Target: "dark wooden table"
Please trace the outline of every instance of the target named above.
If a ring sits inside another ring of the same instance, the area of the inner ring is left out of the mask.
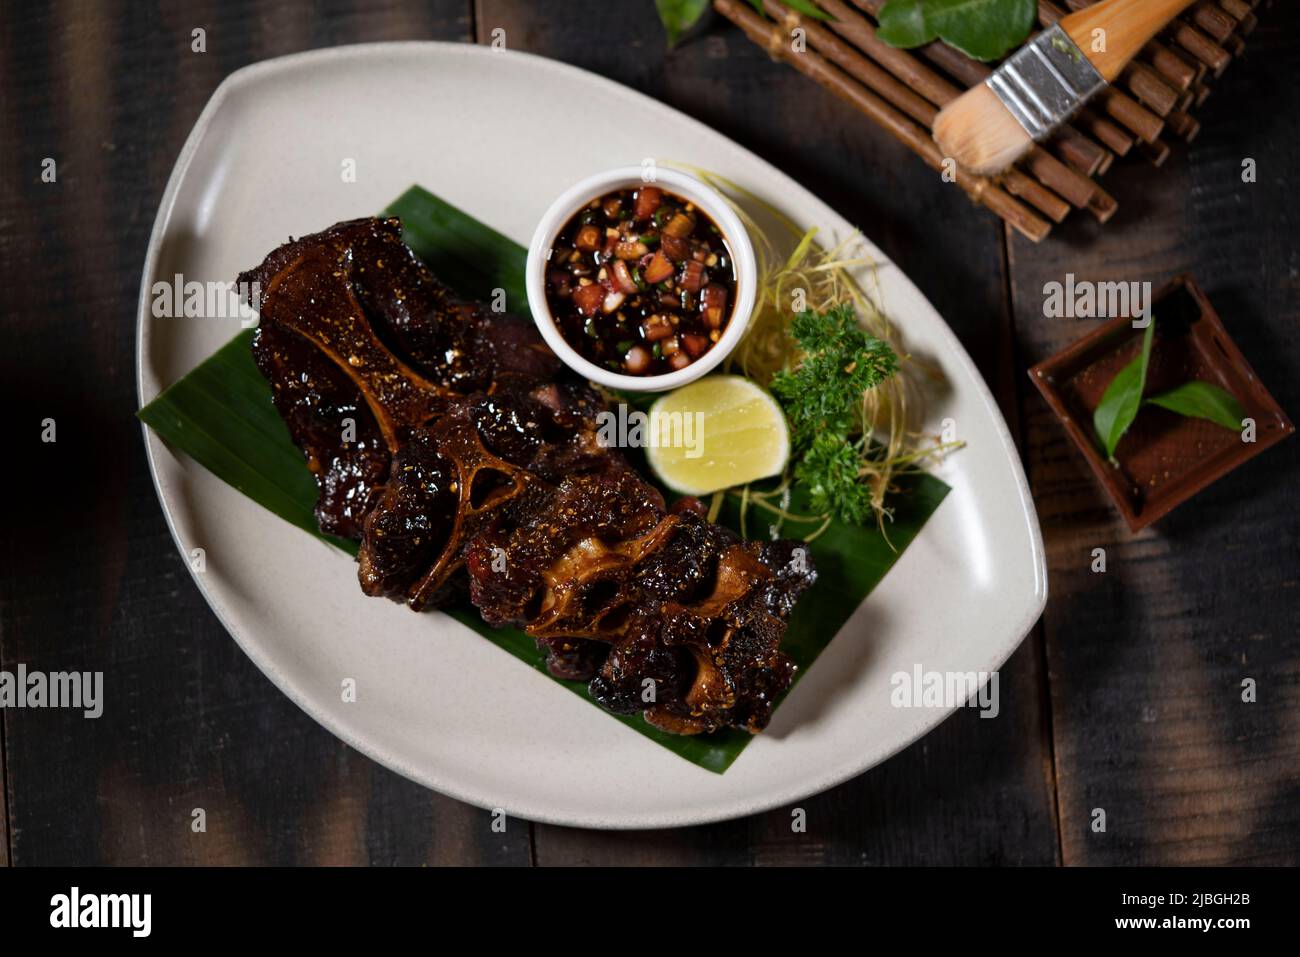
[[[1023,374],[1026,367],[1083,333],[1079,320],[1043,318],[1043,284],[1054,279],[1160,280],[1190,268],[1210,293],[1237,342],[1293,418],[1300,412],[1300,248],[1297,8],[1276,4],[1203,111],[1204,134],[1159,172],[1134,159],[1106,178],[1122,209],[1106,228],[1078,215],[1038,248],[1008,232],[851,110],[716,20],[705,36],[669,54],[649,0],[212,3],[186,9],[151,2],[6,4],[0,36],[0,262],[6,443],[0,666],[104,671],[109,705],[98,721],[60,710],[4,711],[0,859],[18,863],[428,863],[1295,864],[1300,861],[1300,525],[1296,505],[1300,440],[1282,444],[1140,536],[1129,536]],[[1052,598],[1042,621],[1002,671],[1002,717],[991,722],[966,709],[886,764],[806,803],[808,833],[791,833],[789,809],[693,830],[611,834],[523,824],[495,834],[488,814],[414,785],[340,743],[278,692],[235,646],[193,586],[168,534],[147,470],[135,409],[135,309],[146,242],[169,170],[206,100],[226,74],[253,61],[317,47],[374,40],[435,39],[486,43],[500,26],[510,47],[568,61],[638,88],[716,127],[804,182],[861,227],[909,274],[956,330],[999,397],[1025,459],[1047,542]],[[1107,573],[1089,571],[1094,547],[1108,549]],[[43,158],[57,159],[57,183],[41,183]],[[207,833],[191,832],[192,808],[207,810]],[[207,53],[190,52],[193,28],[206,29]],[[1242,183],[1242,159],[1257,160],[1258,182]],[[1241,681],[1256,679],[1258,702],[1242,703]],[[38,438],[45,417],[57,421],[57,443]],[[1106,810],[1105,833],[1090,829],[1095,808]]]

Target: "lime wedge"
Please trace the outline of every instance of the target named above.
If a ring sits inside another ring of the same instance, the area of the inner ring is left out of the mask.
[[[718,375],[705,377],[658,399],[651,408],[649,432],[661,439],[646,448],[648,462],[655,475],[669,488],[683,494],[702,495],[779,474],[784,469],[790,454],[789,430],[782,409],[769,393],[742,376]]]

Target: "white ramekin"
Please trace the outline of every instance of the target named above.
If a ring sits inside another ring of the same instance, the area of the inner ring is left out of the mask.
[[[527,255],[526,286],[529,306],[536,323],[548,346],[571,368],[588,379],[606,387],[630,391],[656,392],[674,389],[702,377],[724,360],[743,336],[751,316],[757,292],[757,268],[753,246],[744,225],[721,194],[698,179],[680,171],[656,167],[648,172],[641,166],[619,168],[589,176],[561,194],[545,213],[536,229]],[[546,297],[547,255],[556,237],[571,216],[598,197],[617,190],[652,184],[694,203],[719,227],[731,252],[736,274],[736,295],[728,325],[717,343],[702,357],[685,368],[656,376],[637,376],[614,373],[589,361],[568,344],[550,313]]]

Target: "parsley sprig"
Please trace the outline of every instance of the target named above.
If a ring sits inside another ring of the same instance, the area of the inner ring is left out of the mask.
[[[899,358],[889,344],[863,331],[851,304],[839,304],[823,312],[805,311],[795,317],[789,330],[802,356],[797,366],[777,372],[769,387],[783,407],[790,425],[793,450],[798,459],[793,472],[796,481],[808,487],[812,506],[849,523],[863,524],[872,513],[871,490],[861,480],[863,457],[867,442],[862,416],[863,394],[897,372]]]
[[[846,523],[865,525],[873,515],[871,490],[861,479],[862,451],[859,443],[846,441],[843,437],[828,433],[817,436],[794,470],[796,481],[808,487],[810,508],[821,514],[833,514]]]
[[[853,306],[841,303],[824,312],[804,311],[794,318],[790,331],[803,356],[798,366],[777,372],[769,387],[786,411],[796,451],[809,449],[818,435],[828,433],[843,437],[861,430],[860,416],[863,393],[895,373],[898,365],[897,355],[887,343],[870,335],[859,326]]]

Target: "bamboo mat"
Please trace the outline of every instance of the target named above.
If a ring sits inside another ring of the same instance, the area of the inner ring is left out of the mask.
[[[715,9],[742,29],[749,39],[850,103],[918,154],[925,162],[1032,241],[1041,241],[1076,208],[1105,223],[1115,215],[1119,203],[1099,184],[1118,156],[1140,155],[1159,168],[1168,160],[1175,142],[1191,143],[1201,129],[1195,114],[1234,58],[1240,56],[1257,22],[1256,9],[1272,5],[1270,0],[1199,0],[1145,47],[1119,78],[1052,137],[1001,177],[991,179],[970,175],[946,162],[930,133],[937,110],[969,88],[984,81],[995,66],[977,62],[939,40],[913,51],[891,48],[876,37],[876,17],[886,0],[813,0],[829,19],[818,20],[800,15],[777,0],[762,0],[767,17],[760,16],[747,0],[714,0]],[[1090,5],[1096,0],[1038,0],[1039,26],[1049,27],[1067,13]]]

